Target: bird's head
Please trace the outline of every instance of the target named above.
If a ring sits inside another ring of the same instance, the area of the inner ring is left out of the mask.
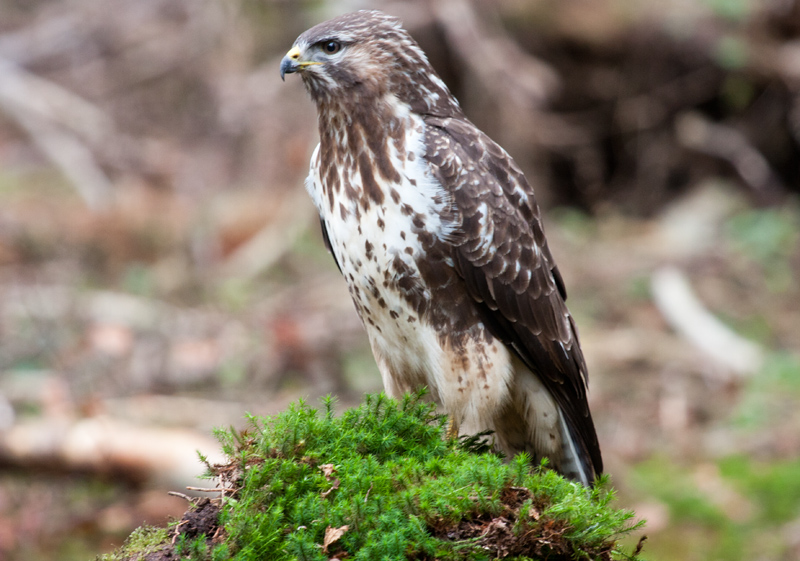
[[[431,110],[437,107],[458,106],[416,42],[402,27],[398,19],[376,11],[359,11],[341,16],[322,23],[301,34],[281,62],[280,69],[282,80],[288,73],[300,73],[307,89],[317,104],[345,101],[362,103],[391,94],[421,112],[442,113]]]

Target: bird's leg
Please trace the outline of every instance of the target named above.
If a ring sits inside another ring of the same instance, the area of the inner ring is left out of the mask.
[[[454,417],[449,417],[446,432],[446,439],[449,440],[458,438],[459,434],[459,427],[457,422],[452,418]]]

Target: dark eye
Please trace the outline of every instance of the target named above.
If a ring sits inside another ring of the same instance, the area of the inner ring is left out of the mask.
[[[329,40],[322,43],[322,49],[325,53],[330,54],[334,54],[338,52],[341,48],[341,44],[337,41],[333,40]]]

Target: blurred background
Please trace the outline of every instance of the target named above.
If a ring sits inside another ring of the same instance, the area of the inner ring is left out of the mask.
[[[0,0],[0,561],[85,560],[116,546],[141,523],[162,524],[185,510],[186,501],[166,494],[196,484],[191,478],[204,470],[194,450],[218,459],[212,427],[246,426],[245,413],[273,414],[295,399],[334,393],[345,408],[382,384],[345,286],[320,239],[315,211],[302,186],[317,133],[315,110],[295,75],[279,81],[278,62],[299,33],[321,20],[362,7],[378,8],[401,17],[474,122],[513,154],[535,186],[554,255],[564,275],[590,370],[590,399],[608,471],[624,505],[647,519],[645,557],[656,560],[800,560],[800,1],[790,0],[452,0],[387,2],[263,0]]]

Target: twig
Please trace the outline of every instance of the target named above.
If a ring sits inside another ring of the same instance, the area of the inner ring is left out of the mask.
[[[776,200],[782,192],[785,192],[785,187],[766,159],[750,142],[744,134],[734,128],[720,124],[713,123],[697,112],[686,112],[676,117],[675,128],[677,139],[683,146],[725,160],[732,165],[740,177],[763,202]]]
[[[561,87],[561,79],[557,72],[549,65],[523,50],[499,25],[488,22],[477,13],[472,3],[466,0],[438,0],[431,3],[434,20],[443,31],[449,45],[466,69],[467,73],[498,109],[500,118],[525,135],[523,143],[529,149],[530,144],[555,149],[587,145],[599,134],[587,127],[585,114],[578,119],[557,115],[541,109]]]
[[[181,533],[179,529],[180,529],[180,527],[187,524],[189,520],[182,520],[173,528],[174,534],[171,541],[171,543],[174,545],[179,537]]]
[[[169,495],[181,498],[191,503],[194,503],[194,499],[191,497],[185,494],[179,492],[173,491],[169,491],[168,494]]]
[[[634,557],[638,556],[641,552],[645,543],[645,542],[648,538],[648,536],[644,535],[642,536],[641,536],[633,553],[633,557]]]
[[[53,83],[32,75],[10,62],[0,59],[0,107],[22,127],[50,160],[57,165],[73,184],[87,205],[94,210],[102,210],[110,205],[112,197],[112,183],[95,161],[91,151],[70,129],[82,130],[86,135],[95,138],[103,134],[102,129],[108,129],[108,123],[103,114],[81,99]]]
[[[472,4],[465,0],[438,0],[432,4],[436,19],[444,31],[454,50],[470,71],[488,91],[500,94],[501,98],[510,98],[521,107],[534,108],[550,97],[559,84],[558,76],[548,65],[526,53],[496,25],[488,34],[486,23],[481,21]]]
[[[75,13],[64,13],[35,23],[17,31],[5,33],[0,37],[0,57],[10,60],[23,65],[48,57],[68,51],[86,41],[86,20]]]
[[[755,373],[763,362],[763,351],[758,345],[741,337],[710,313],[696,297],[686,276],[675,267],[665,267],[656,271],[651,278],[651,287],[656,306],[667,321],[674,329],[716,362],[739,376],[745,376]]]
[[[235,251],[222,266],[221,272],[222,276],[249,279],[267,269],[288,252],[297,238],[308,225],[314,213],[314,206],[309,203],[306,193],[301,189],[295,189],[293,193],[286,195],[279,207],[274,213],[275,219],[271,221],[246,243]]]

